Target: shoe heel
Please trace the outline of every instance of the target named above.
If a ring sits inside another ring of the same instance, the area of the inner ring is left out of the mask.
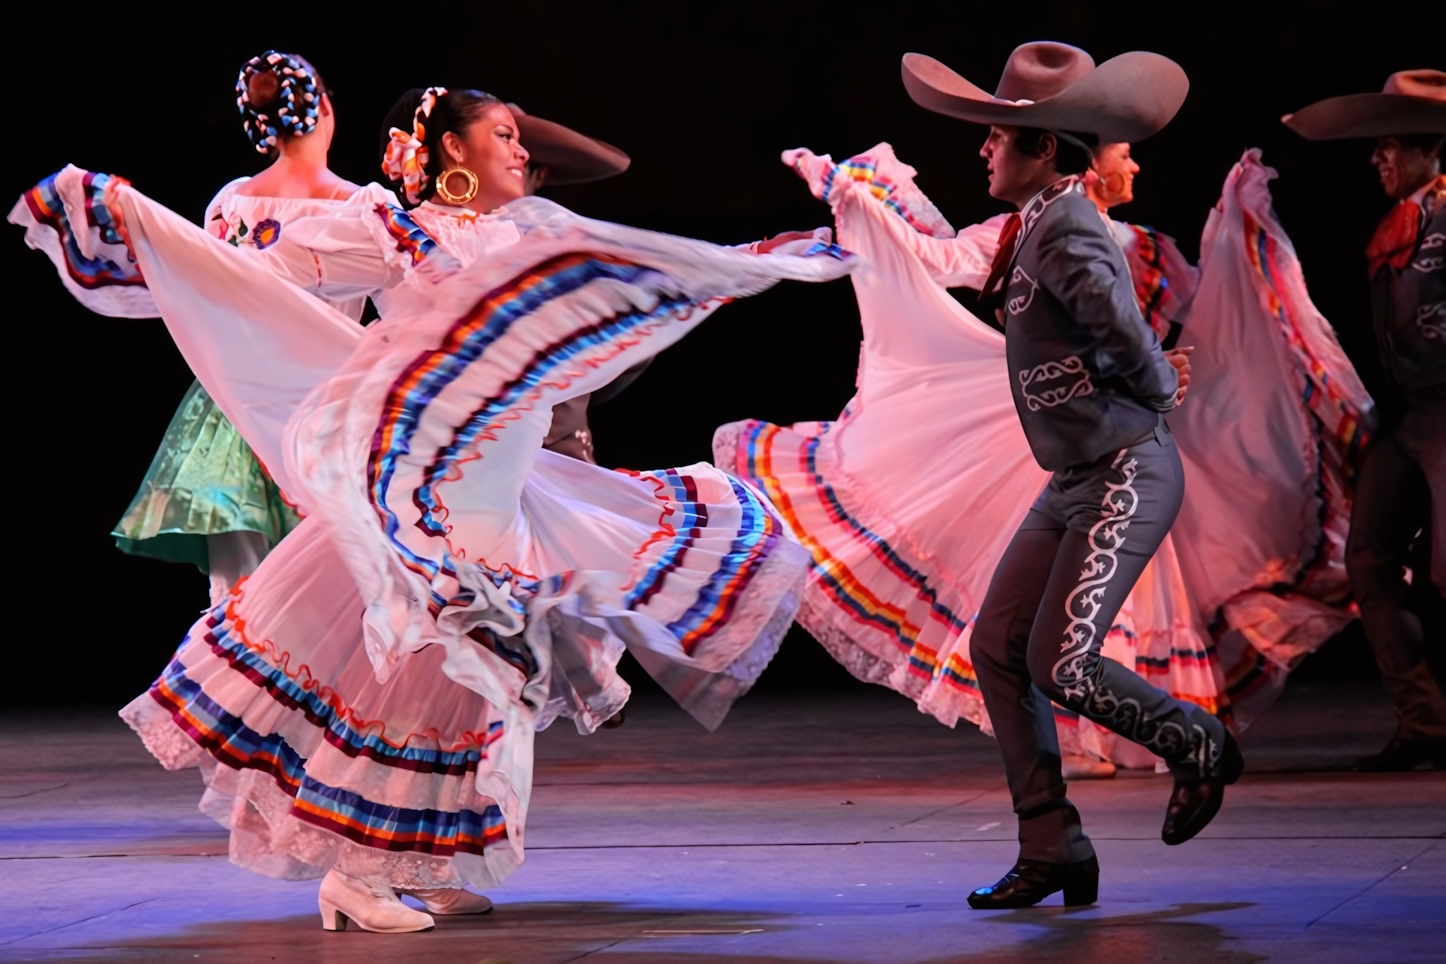
[[[349,922],[347,915],[336,906],[328,901],[319,899],[319,907],[322,919],[322,928],[327,931],[345,931]]]
[[[1098,898],[1098,887],[1099,867],[1096,859],[1091,859],[1072,873],[1062,887],[1064,906],[1069,907],[1090,905],[1096,903]]]
[[[1226,758],[1223,762],[1222,771],[1223,784],[1232,785],[1238,781],[1242,775],[1245,767],[1245,760],[1237,742],[1232,735],[1228,735]]]

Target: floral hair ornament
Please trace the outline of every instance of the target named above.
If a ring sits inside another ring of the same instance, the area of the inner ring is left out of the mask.
[[[429,153],[426,143],[426,124],[439,99],[448,93],[445,87],[429,87],[423,93],[414,114],[413,130],[409,132],[395,127],[390,129],[388,142],[382,163],[382,170],[391,181],[401,183],[408,202],[413,205],[420,204],[428,183],[426,168],[429,161]]]
[[[237,103],[243,118],[243,128],[258,152],[268,154],[275,148],[281,136],[302,136],[314,130],[318,121],[321,88],[313,68],[299,57],[271,50],[247,62],[240,71],[236,87]],[[264,71],[274,73],[278,82],[275,116],[257,109],[249,99],[249,86],[253,77]]]

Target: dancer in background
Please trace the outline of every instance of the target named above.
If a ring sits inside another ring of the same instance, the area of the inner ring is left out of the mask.
[[[853,266],[837,249],[809,242],[764,257],[581,218],[545,200],[522,197],[528,156],[506,105],[486,93],[428,88],[405,102],[386,165],[411,209],[391,204],[296,221],[257,258],[239,254],[117,180],[68,168],[31,191],[14,214],[65,275],[128,293],[145,285],[197,376],[308,518],[196,625],[161,678],[121,713],[167,768],[200,765],[208,785],[202,806],[230,829],[232,861],[272,877],[320,878],[323,927],[399,932],[430,928],[435,913],[474,913],[491,905],[462,886],[497,886],[522,861],[535,731],[562,714],[588,732],[617,711],[629,695],[614,666],[626,646],[693,715],[712,727],[764,668],[792,619],[808,558],[768,505],[745,485],[708,466],[620,474],[542,450],[554,404],[599,387],[684,335],[722,302],[761,291],[780,279],[832,280]],[[302,289],[335,297],[376,289],[381,319],[365,330]],[[403,905],[401,892],[420,899],[430,914]]]
[[[1125,256],[1140,311],[1165,350],[1176,348],[1183,322],[1199,281],[1199,272],[1181,254],[1173,239],[1153,228],[1110,219],[1108,211],[1134,201],[1134,177],[1140,170],[1129,143],[1101,144],[1092,153],[1090,168],[1084,179],[1085,192],[1098,209]],[[1177,698],[1189,700],[1219,715],[1228,709],[1216,674],[1209,673],[1211,654],[1207,636],[1174,609],[1156,607],[1150,612],[1165,617],[1155,626],[1146,618],[1133,618],[1133,608],[1111,628],[1102,652]],[[1066,780],[1113,777],[1117,766],[1151,768],[1164,765],[1153,753],[1059,705],[1055,706],[1062,757],[1062,774]],[[1168,534],[1142,577],[1148,587],[1160,572],[1177,573],[1176,546]],[[1184,599],[1177,586],[1171,600]]]
[[[1103,144],[1095,149],[1085,181],[1086,194],[1104,216],[1117,242],[1125,253],[1142,313],[1166,350],[1174,348],[1179,339],[1184,320],[1199,283],[1200,272],[1181,253],[1174,239],[1150,227],[1120,221],[1109,217],[1109,211],[1134,201],[1134,178],[1141,170],[1129,143]]]
[[[520,135],[530,154],[525,180],[527,195],[537,194],[545,186],[561,186],[594,182],[623,174],[631,164],[631,159],[621,150],[605,142],[586,136],[557,123],[526,113],[514,103],[508,103],[517,122]],[[595,464],[594,441],[588,421],[589,407],[612,399],[641,375],[650,359],[639,364],[599,391],[571,399],[556,406],[552,425],[544,442],[544,447],[555,452]]]
[[[1167,689],[1208,706],[1241,730],[1269,707],[1293,667],[1352,619],[1344,562],[1344,538],[1351,505],[1351,477],[1374,423],[1374,405],[1328,323],[1312,304],[1290,240],[1274,215],[1268,185],[1276,173],[1262,164],[1259,150],[1247,150],[1228,175],[1201,239],[1201,268],[1192,267],[1171,238],[1153,228],[1111,219],[1107,223],[1125,255],[1141,311],[1166,348],[1186,334],[1193,353],[1191,403],[1169,417],[1189,483],[1170,541],[1200,622],[1215,637],[1210,656],[1218,665],[1216,692],[1207,700],[1175,684],[1180,652],[1149,654]],[[1139,170],[1128,144],[1106,144],[1097,148],[1085,189],[1103,215],[1133,199],[1133,177]]]
[[[530,154],[526,177],[527,195],[537,194],[544,186],[561,186],[594,182],[623,174],[631,164],[630,158],[621,150],[607,143],[581,134],[555,122],[525,113],[515,103],[508,103],[517,121],[520,135]],[[643,373],[652,362],[650,357],[625,372],[615,381],[593,393],[573,398],[555,407],[553,422],[543,446],[555,452],[595,464],[594,440],[588,421],[590,407],[613,400]],[[755,253],[765,253],[791,241],[812,237],[812,233],[788,232],[774,239],[740,246]]]
[[[235,581],[253,571],[267,552],[299,522],[294,505],[289,504],[263,466],[198,381],[183,398],[135,498],[112,533],[119,548],[127,553],[195,565],[210,576],[212,604],[223,599]],[[287,223],[300,217],[323,215],[344,205],[359,188],[329,171],[327,157],[335,129],[335,113],[320,74],[300,55],[268,51],[244,64],[235,89],[245,131],[258,152],[270,158],[272,164],[257,177],[238,179],[224,186],[206,209],[204,227],[219,238],[248,251],[262,250],[275,242]],[[361,318],[365,295],[333,303],[353,320]],[[143,310],[152,318],[159,313],[149,304]],[[103,288],[90,297],[106,298]]]
[[[1362,770],[1410,770],[1426,762],[1438,770],[1446,766],[1446,702],[1426,660],[1426,642],[1421,618],[1406,607],[1407,571],[1446,590],[1446,176],[1441,175],[1441,151],[1446,128],[1446,71],[1412,70],[1392,74],[1381,92],[1327,98],[1282,118],[1285,125],[1311,140],[1375,138],[1372,158],[1386,195],[1397,202],[1379,225],[1366,251],[1376,340],[1391,393],[1382,402],[1381,430],[1366,452],[1357,483],[1346,557],[1353,589],[1369,641],[1398,714],[1398,730],[1384,751],[1357,764]],[[1430,571],[1421,571],[1410,550],[1417,540],[1430,545]]]

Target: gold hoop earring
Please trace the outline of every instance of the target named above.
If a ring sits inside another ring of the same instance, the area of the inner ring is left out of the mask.
[[[436,184],[436,193],[449,204],[455,206],[462,206],[474,199],[479,191],[479,179],[475,173],[464,167],[460,166],[443,171],[438,177]],[[460,174],[467,180],[467,186],[463,194],[452,194],[446,186],[448,178],[455,174]]]
[[[1104,194],[1108,201],[1119,201],[1124,197],[1126,190],[1125,174],[1115,171],[1101,179]]]

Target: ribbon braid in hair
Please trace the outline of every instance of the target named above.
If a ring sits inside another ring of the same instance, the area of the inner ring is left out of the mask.
[[[409,132],[395,127],[391,128],[382,166],[383,172],[391,181],[401,183],[408,202],[414,205],[421,203],[429,181],[426,169],[429,159],[429,151],[426,145],[426,125],[439,99],[448,93],[445,87],[429,87],[423,93],[414,114],[413,130]]]
[[[237,82],[237,103],[243,118],[243,128],[258,152],[265,154],[274,150],[281,136],[302,136],[314,130],[318,121],[321,93],[319,82],[312,68],[299,58],[272,50],[253,58],[242,67]],[[264,71],[275,73],[278,84],[276,102],[262,111],[250,102],[249,86],[253,76]]]

